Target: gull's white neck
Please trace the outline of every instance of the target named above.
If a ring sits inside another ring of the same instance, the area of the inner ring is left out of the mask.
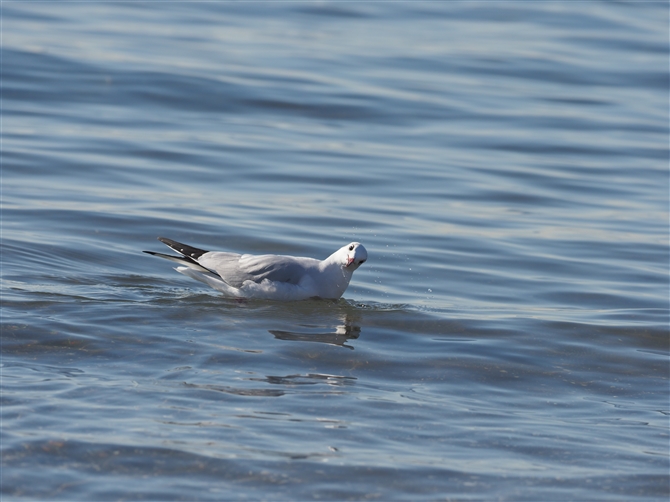
[[[319,296],[330,298],[339,298],[347,288],[354,272],[353,267],[345,267],[346,262],[335,253],[321,262],[319,267],[320,271],[328,279],[322,282],[329,291],[321,291]]]

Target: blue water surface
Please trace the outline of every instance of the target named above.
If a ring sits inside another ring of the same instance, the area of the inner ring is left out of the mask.
[[[668,2],[6,2],[1,2],[2,319],[1,494],[3,500],[444,500],[668,500],[669,489],[669,62]],[[287,303],[231,300],[171,270],[171,263],[141,253],[162,250],[161,235],[205,249],[325,257],[352,240],[363,242],[370,254],[341,300]]]

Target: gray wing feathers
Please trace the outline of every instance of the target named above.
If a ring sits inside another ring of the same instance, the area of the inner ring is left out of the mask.
[[[305,273],[311,262],[318,263],[318,260],[306,259],[299,261],[292,257],[272,255],[243,255],[221,252],[209,252],[199,258],[198,262],[209,269],[213,270],[220,275],[225,282],[231,286],[238,288],[242,286],[244,282],[248,280],[259,283],[264,279],[293,284],[298,284]]]
[[[271,255],[243,255],[225,252],[210,252],[181,243],[170,239],[159,237],[160,241],[179,253],[182,256],[174,256],[145,250],[146,253],[173,261],[196,271],[219,276],[225,283],[235,288],[241,288],[246,280],[259,283],[266,279],[275,282],[294,284],[298,284],[309,270],[318,268],[319,261],[311,258],[298,258],[289,256]]]

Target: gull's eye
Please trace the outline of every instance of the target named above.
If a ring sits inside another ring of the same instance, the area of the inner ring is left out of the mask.
[[[348,249],[351,251],[354,249],[354,245],[350,245]]]
[[[365,261],[367,260],[363,259],[365,260],[362,260],[358,263],[361,264],[365,263]]]

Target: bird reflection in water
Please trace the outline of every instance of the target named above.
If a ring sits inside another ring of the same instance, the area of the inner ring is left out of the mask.
[[[268,331],[278,339],[292,341],[317,342],[344,347],[353,350],[354,347],[345,343],[351,340],[359,338],[361,329],[357,322],[357,316],[352,316],[348,314],[344,314],[341,319],[342,323],[330,331],[324,332],[324,326],[304,325],[300,325],[300,330],[270,330]]]

